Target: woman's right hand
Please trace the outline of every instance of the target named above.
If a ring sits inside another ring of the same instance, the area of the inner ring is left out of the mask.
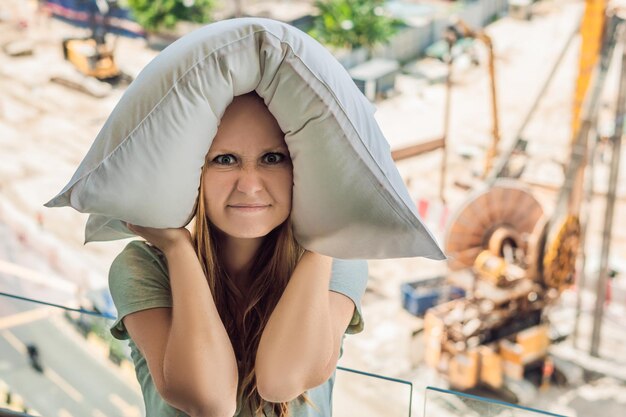
[[[192,241],[190,231],[184,227],[178,228],[156,228],[139,226],[124,222],[127,228],[134,233],[143,238],[163,252],[166,253],[172,248],[183,243],[191,243]]]

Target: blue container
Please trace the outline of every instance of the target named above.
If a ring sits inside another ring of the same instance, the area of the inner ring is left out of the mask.
[[[416,316],[423,316],[427,310],[441,303],[451,300],[464,297],[466,292],[463,288],[452,286],[446,283],[445,276],[438,276],[436,277],[402,284],[401,288],[403,309]]]

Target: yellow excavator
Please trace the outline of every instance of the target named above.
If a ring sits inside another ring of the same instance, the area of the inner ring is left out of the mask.
[[[121,72],[115,62],[114,55],[114,47],[110,45],[106,42],[106,37],[108,26],[108,21],[111,10],[117,6],[117,1],[105,0],[82,0],[89,10],[90,24],[91,32],[89,36],[82,38],[68,38],[63,40],[63,51],[65,59],[72,63],[82,74],[102,80],[113,79],[120,76]]]

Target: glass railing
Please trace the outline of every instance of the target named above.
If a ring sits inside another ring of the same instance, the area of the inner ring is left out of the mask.
[[[543,416],[564,417],[564,416],[517,405],[464,393],[432,387],[427,387],[424,404],[424,417],[539,417]]]
[[[114,320],[113,314],[90,309],[68,307],[51,293],[37,300],[0,291],[0,417],[5,413],[21,413],[8,415],[56,416],[65,417],[92,416],[97,417],[113,416],[138,417],[145,415],[143,402],[134,371],[127,342],[114,339],[108,331]],[[341,366],[337,367],[333,392],[333,416],[338,417],[377,417],[383,415],[387,417],[411,417],[413,386],[411,382]]]
[[[0,407],[0,417],[38,417],[31,414],[26,414],[28,413],[14,411],[4,408]]]
[[[338,366],[333,392],[333,417],[350,417],[354,416],[365,417],[412,417],[413,384],[407,381],[345,367]]]

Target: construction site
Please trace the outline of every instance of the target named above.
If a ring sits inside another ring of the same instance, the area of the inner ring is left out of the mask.
[[[626,3],[601,0],[514,0],[430,1],[407,0],[383,2],[386,12],[405,19],[404,27],[391,41],[369,50],[330,48],[377,111],[375,117],[390,146],[392,156],[420,216],[448,256],[444,262],[420,258],[368,260],[369,281],[362,303],[364,331],[345,338],[332,398],[334,417],[415,416],[419,417],[500,416],[622,417],[626,413],[626,178],[621,163],[626,97]],[[138,417],[147,415],[127,344],[112,338],[107,327],[117,318],[107,285],[108,267],[129,240],[84,244],[86,215],[69,209],[48,210],[42,206],[72,175],[115,106],[145,66],[171,42],[197,26],[179,25],[174,32],[148,33],[124,11],[124,2],[1,0],[0,5],[0,416]],[[217,20],[246,15],[272,18],[304,28],[316,11],[313,1],[252,0],[219,4],[212,19]]]

